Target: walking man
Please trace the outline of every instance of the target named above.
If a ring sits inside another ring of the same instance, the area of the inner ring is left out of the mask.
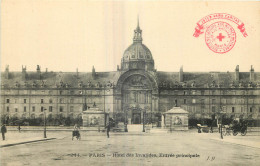
[[[1,127],[2,139],[5,140],[5,134],[7,131],[5,124],[4,123]]]
[[[21,128],[19,123],[18,129],[20,133],[21,132]]]
[[[106,125],[107,131],[107,138],[109,138],[110,127],[110,123],[108,123],[107,127]]]

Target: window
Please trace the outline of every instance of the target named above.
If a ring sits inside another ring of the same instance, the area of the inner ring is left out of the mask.
[[[232,107],[232,113],[236,112],[235,111],[235,107]]]
[[[49,106],[49,112],[52,112],[52,106]]]
[[[188,94],[186,93],[188,92],[184,91],[184,95]]]
[[[212,104],[215,104],[216,103],[216,99],[212,99]]]
[[[63,98],[60,98],[60,103],[63,103]]]
[[[214,106],[212,106],[212,112],[215,112],[216,111],[216,107]]]
[[[9,106],[7,106],[6,109],[7,112],[9,112]]]
[[[260,112],[260,106],[259,108],[259,114]]]
[[[41,99],[41,103],[44,103],[44,99]]]
[[[203,89],[201,92],[201,95],[204,95],[205,91]]]
[[[6,99],[6,103],[10,103],[10,99]]]
[[[201,99],[201,104],[205,104],[205,99]]]
[[[212,93],[212,95],[215,95],[215,90],[213,90]]]
[[[253,111],[253,108],[251,106],[250,108],[250,113],[254,112]]]
[[[24,106],[24,112],[26,112],[26,106]]]
[[[186,99],[184,99],[184,104],[186,104]]]
[[[35,112],[35,106],[32,106],[32,112]]]
[[[24,103],[26,103],[26,99],[24,99]]]
[[[49,103],[53,103],[52,99],[49,99]]]
[[[18,108],[15,108],[15,112],[18,112]]]
[[[59,91],[60,95],[64,94],[63,93],[63,91]]]
[[[192,99],[192,103],[196,103],[196,99]]]
[[[41,107],[41,112],[45,111],[44,110],[44,107],[42,105]]]
[[[70,99],[70,103],[74,103],[74,99]]]
[[[60,106],[60,110],[59,108],[60,112],[63,112],[63,106]]]
[[[196,91],[192,91],[192,94],[195,95],[196,93]]]
[[[74,106],[70,106],[70,112],[73,112],[74,110]]]

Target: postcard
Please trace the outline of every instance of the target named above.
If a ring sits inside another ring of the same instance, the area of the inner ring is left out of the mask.
[[[1,45],[0,49],[1,61],[1,94],[0,103],[1,121],[0,166],[30,165],[181,165],[259,165],[260,161],[260,44],[260,3],[256,1],[123,1],[42,0],[1,0]]]

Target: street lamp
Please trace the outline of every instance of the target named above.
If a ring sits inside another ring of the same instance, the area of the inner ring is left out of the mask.
[[[46,110],[48,110],[44,108],[44,138],[47,138],[46,131]]]
[[[223,139],[223,133],[222,129],[223,121],[223,116],[225,112],[223,110],[224,107],[221,107],[220,110],[220,121],[221,119],[220,126],[220,138]]]
[[[143,114],[143,132],[145,132],[145,121],[146,109],[144,109]]]
[[[128,132],[127,123],[127,108],[128,107],[124,108],[125,112],[125,124],[124,126],[125,130],[124,128],[125,132]]]

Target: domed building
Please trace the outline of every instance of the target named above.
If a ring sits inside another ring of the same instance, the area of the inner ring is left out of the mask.
[[[154,60],[151,52],[148,47],[143,44],[142,31],[138,23],[137,27],[134,31],[133,43],[124,51],[121,61],[121,67],[118,67],[117,71],[105,72],[97,72],[93,66],[92,72],[87,73],[83,72],[55,72],[41,71],[41,67],[37,65],[36,71],[26,71],[26,67],[22,67],[22,72],[13,72],[9,70],[9,66],[7,66],[5,72],[1,72],[1,113],[3,119],[20,118],[25,118],[29,119],[42,118],[45,112],[48,119],[77,118],[81,118],[82,111],[94,106],[105,112],[116,121],[131,124],[154,123],[160,125],[162,115],[173,107],[177,106],[187,110],[189,119],[211,119],[220,115],[220,111],[225,112],[226,118],[245,118],[253,120],[260,120],[260,73],[254,71],[253,67],[247,72],[239,72],[239,66],[236,66],[234,72],[184,72],[182,66],[178,72],[167,72],[157,71],[154,67]]]
[[[142,31],[139,26],[139,22],[138,25],[134,32],[133,44],[131,45],[126,49],[122,58],[122,65],[121,63],[122,70],[140,69],[144,70],[148,70],[153,71],[154,69],[154,61],[151,52],[142,42]]]

